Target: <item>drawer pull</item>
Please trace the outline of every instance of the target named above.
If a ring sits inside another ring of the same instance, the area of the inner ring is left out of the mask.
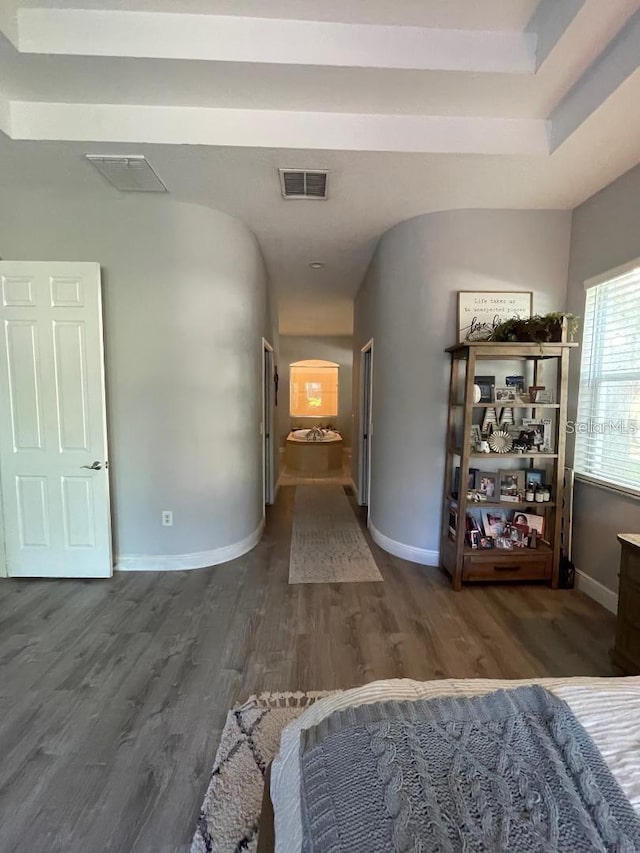
[[[506,572],[517,571],[521,570],[521,565],[495,565],[494,570],[498,572]]]

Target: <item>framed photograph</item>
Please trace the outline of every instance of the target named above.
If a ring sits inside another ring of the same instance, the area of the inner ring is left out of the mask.
[[[525,472],[521,469],[499,470],[499,480],[500,500],[504,501],[519,502],[522,498],[525,488]]]
[[[518,396],[524,393],[524,375],[513,375],[505,377],[505,385],[509,387],[514,387],[515,391]]]
[[[478,548],[481,550],[488,550],[493,548],[493,539],[489,537],[483,536],[481,535],[478,540]]]
[[[524,515],[529,530],[535,530],[539,536],[543,536],[544,532],[544,523],[545,521],[544,516],[528,513],[523,514],[521,512],[519,515]]]
[[[514,546],[513,542],[510,537],[505,535],[506,536],[500,536],[495,538],[494,545],[495,549],[509,550],[513,550]]]
[[[494,389],[494,402],[500,404],[513,403],[517,403],[517,392],[515,387],[505,386],[496,386]]]
[[[478,471],[476,478],[476,490],[485,495],[488,500],[495,500],[498,492],[498,488],[497,484],[498,480],[498,474],[495,472],[490,472]]]
[[[512,440],[512,446],[514,451],[531,452],[537,452],[537,448],[535,444],[536,438],[536,434],[534,430],[524,426],[512,424],[508,426],[507,431]]]
[[[500,509],[494,508],[488,510],[482,509],[482,518],[485,536],[494,539],[503,535],[507,524],[507,516],[505,511]]]
[[[493,402],[493,390],[495,383],[495,376],[482,375],[484,376],[474,376],[474,384],[480,388],[481,393],[480,402],[485,403]]]
[[[513,548],[527,548],[529,544],[529,529],[527,525],[515,524],[509,523],[505,530],[505,536],[511,540]]]
[[[535,402],[543,404],[553,404],[553,391],[544,389],[546,390],[538,390],[536,393]]]
[[[478,450],[482,438],[480,426],[479,424],[473,424],[471,427],[471,444],[472,450]]]
[[[476,530],[470,530],[468,533],[469,542],[471,549],[478,549],[479,545],[480,531]]]
[[[458,300],[457,323],[459,341],[487,340],[497,325],[506,320],[514,318],[527,319],[532,316],[532,292],[480,291],[458,291]]]
[[[527,488],[530,487],[542,486],[546,481],[546,469],[539,469],[533,468],[525,470],[525,483]]]
[[[476,475],[479,469],[475,468],[469,468],[468,471],[466,486],[466,491],[475,490],[476,486]],[[460,490],[460,466],[456,466],[454,473],[454,480],[452,492],[452,497],[457,498]]]
[[[546,451],[551,453],[551,429],[552,423],[551,419],[539,419],[523,418],[522,425],[529,430],[534,430],[534,450],[541,452]]]

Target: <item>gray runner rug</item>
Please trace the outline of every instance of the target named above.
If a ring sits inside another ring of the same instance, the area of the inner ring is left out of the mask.
[[[296,485],[290,558],[289,583],[330,583],[379,582],[383,580],[364,536],[341,485],[314,485]]]

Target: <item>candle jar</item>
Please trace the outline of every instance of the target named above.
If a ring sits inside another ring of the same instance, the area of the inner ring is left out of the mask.
[[[525,498],[527,502],[531,502],[535,501],[535,492],[531,489],[527,489],[526,493],[525,494]]]
[[[543,493],[541,489],[537,489],[535,493],[535,502],[542,503],[544,500]]]

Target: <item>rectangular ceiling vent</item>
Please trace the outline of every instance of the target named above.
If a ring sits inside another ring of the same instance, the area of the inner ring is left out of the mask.
[[[301,169],[279,169],[281,187],[283,199],[325,200],[328,196],[328,172],[324,170],[317,170],[309,171]]]
[[[126,192],[167,192],[167,188],[150,165],[144,156],[138,155],[131,156],[85,155],[87,159],[100,173],[108,181],[118,190]]]

